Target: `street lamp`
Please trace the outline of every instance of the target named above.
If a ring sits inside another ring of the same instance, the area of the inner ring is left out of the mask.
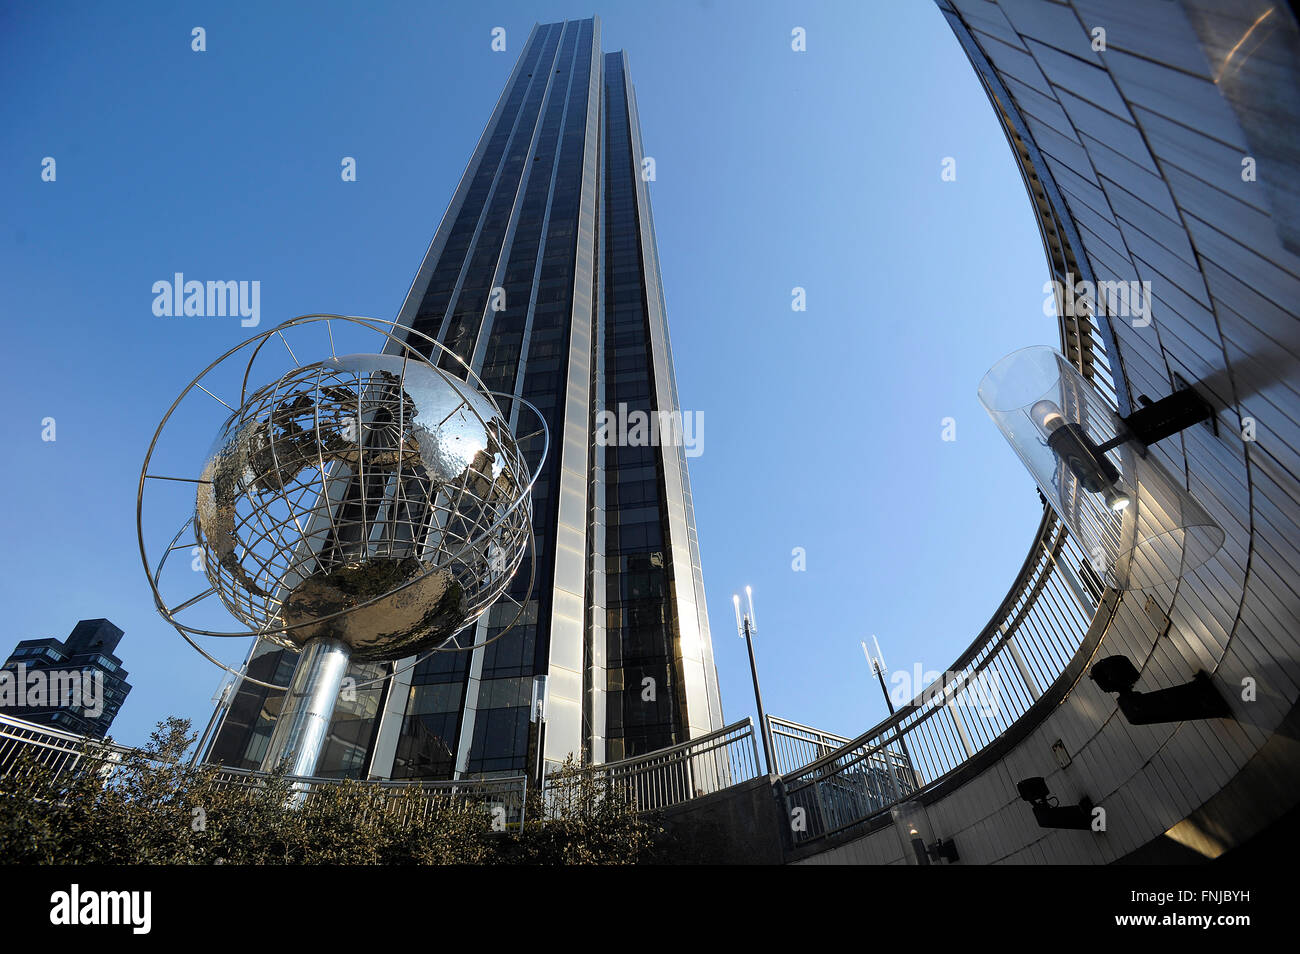
[[[865,641],[861,641],[861,646],[868,661],[873,674],[877,676],[890,715],[892,716],[895,711],[885,680],[887,669],[878,641],[873,633],[873,639],[876,649],[876,655],[872,655]]]
[[[1036,346],[1018,350],[995,363],[978,387],[981,403],[1034,478],[1046,500],[1088,554],[1094,571],[1116,590],[1143,589],[1175,580],[1208,561],[1223,546],[1224,530],[1148,450],[1149,446],[1196,423],[1212,420],[1212,411],[1193,389],[1185,387],[1122,418],[1067,359],[1049,346]]]
[[[749,612],[742,614],[739,594],[733,594],[733,605],[735,610],[738,633],[746,641],[753,682],[761,735],[768,774],[772,774],[775,770],[771,738],[762,700],[752,639],[756,626],[751,587],[745,586]]]
[[[873,633],[873,640],[876,650],[875,656],[872,655],[865,641],[861,641],[862,648],[867,658],[873,673],[877,676],[890,716],[895,715],[895,709],[885,681],[885,675],[887,668],[878,640]],[[912,780],[911,786],[913,790],[921,786],[920,776],[912,760],[902,733],[897,731],[896,736],[900,746],[907,771],[910,775]],[[884,753],[887,767],[890,763],[891,757],[887,749]]]

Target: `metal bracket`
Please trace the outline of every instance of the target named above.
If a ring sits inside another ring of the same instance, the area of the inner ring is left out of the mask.
[[[1156,628],[1158,639],[1167,635],[1171,627],[1171,619],[1162,609],[1154,596],[1148,595],[1144,605],[1144,611]]]
[[[1145,446],[1151,445],[1196,424],[1207,422],[1217,437],[1217,424],[1212,406],[1180,376],[1175,373],[1174,378],[1176,390],[1165,397],[1154,401],[1144,394],[1138,396],[1138,401],[1142,406],[1127,416],[1120,419],[1131,437]]]
[[[961,859],[953,839],[944,840],[940,839],[925,847],[926,854],[931,862],[936,862],[944,859],[950,863],[955,863]]]

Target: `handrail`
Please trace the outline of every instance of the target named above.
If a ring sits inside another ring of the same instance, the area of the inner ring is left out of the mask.
[[[285,776],[284,780],[296,803],[305,804],[333,789],[354,785],[361,791],[380,796],[383,800],[378,807],[379,813],[392,818],[394,811],[400,812],[402,821],[408,822],[414,817],[426,817],[435,805],[450,805],[460,808],[483,808],[500,813],[500,821],[509,828],[522,824],[525,818],[527,797],[527,776],[515,776],[442,780],[413,779],[407,780],[356,780],[295,776]],[[218,788],[253,792],[265,786],[271,775],[255,770],[220,767],[214,776]],[[415,792],[419,795],[407,801],[406,792]]]
[[[822,731],[816,728],[766,714],[768,730],[773,743],[774,771],[778,774],[784,774],[796,768],[817,760],[827,753],[851,742],[849,738]],[[811,748],[817,753],[810,758],[799,758],[799,753]]]
[[[546,778],[542,794],[555,794],[556,785],[573,784],[583,776],[597,780],[604,788],[618,788],[633,799],[638,811],[654,811],[719,791],[761,775],[753,722],[749,717],[698,737],[655,751],[613,762],[584,767],[575,775]],[[39,749],[38,759],[59,774],[75,771],[83,756],[83,744],[106,754],[111,762],[121,763],[123,756],[142,750],[78,736],[0,714],[0,773],[7,771],[22,750]],[[528,780],[523,775],[480,779],[428,780],[378,780],[359,783],[384,794],[416,789],[428,796],[414,811],[425,811],[439,799],[454,799],[460,804],[485,804],[506,809],[505,823],[512,825],[523,822]],[[263,788],[271,776],[257,770],[215,766],[215,780],[219,787],[252,791]],[[285,781],[301,804],[327,790],[348,784],[344,779],[285,776]],[[54,753],[52,762],[43,753]]]
[[[954,664],[912,701],[863,734],[781,777],[796,844],[824,837],[855,826],[953,775],[1026,714],[1070,664],[1099,606],[1102,591],[1095,581],[1086,588],[1075,575],[1089,572],[1086,556],[1050,513],[1045,516],[1024,568],[988,626]]]
[[[350,782],[382,795],[385,801],[379,811],[391,814],[390,809],[402,810],[406,820],[416,815],[426,815],[435,804],[449,803],[462,807],[483,807],[502,810],[501,822],[510,827],[524,822],[528,778],[521,776],[443,780],[422,779],[361,781],[314,777],[284,776],[284,783],[300,805],[332,788],[341,788]],[[37,763],[51,769],[57,777],[77,771],[84,756],[104,761],[102,776],[108,780],[129,754],[145,755],[142,750],[61,731],[0,713],[0,773],[9,772],[23,751],[33,752]],[[260,771],[230,767],[204,766],[214,772],[214,781],[218,789],[254,792],[265,787],[272,776]],[[407,802],[395,796],[406,791],[418,791],[422,797]]]
[[[894,713],[860,735],[848,741],[837,750],[801,766],[801,770],[813,769],[842,757],[842,749],[855,746],[896,726],[934,694],[936,685],[943,689],[957,681],[963,670],[982,650],[988,647],[990,634],[995,631],[1002,635],[1001,625],[1011,615],[1008,609],[1024,592],[1028,573],[1041,557],[1041,548],[1045,534],[1056,526],[1055,516],[1048,510],[1042,518],[1034,541],[1019,574],[997,611],[975,639],[937,680],[920,691],[912,701],[899,707]]]
[[[584,766],[574,775],[546,777],[543,782],[543,804],[586,779],[595,781],[600,788],[616,791],[633,803],[638,812],[657,811],[728,788],[761,775],[752,719],[746,718],[701,736],[661,749],[617,761]]]
[[[753,720],[747,717],[729,725],[700,736],[660,749],[615,761],[599,763],[588,768],[597,768],[607,771],[615,771],[641,763],[648,762],[672,756],[678,753],[710,743],[731,733],[747,729],[752,732]]]

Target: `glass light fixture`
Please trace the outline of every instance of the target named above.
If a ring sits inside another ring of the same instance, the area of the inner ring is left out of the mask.
[[[944,862],[952,863],[959,860],[959,854],[952,839],[945,840],[936,836],[929,819],[926,807],[918,800],[910,800],[893,805],[890,810],[892,821],[901,843],[904,863],[908,865],[928,866],[935,863]]]
[[[1169,427],[1153,429],[1143,423],[1152,416],[1143,411],[1123,419],[1064,356],[1048,346],[1034,346],[1011,353],[992,367],[979,386],[979,400],[1032,475],[1047,501],[1089,555],[1093,570],[1110,586],[1120,590],[1143,589],[1175,580],[1209,560],[1222,545],[1225,531],[1150,452],[1147,445],[1175,431]],[[1181,393],[1166,400],[1185,407],[1189,396]]]

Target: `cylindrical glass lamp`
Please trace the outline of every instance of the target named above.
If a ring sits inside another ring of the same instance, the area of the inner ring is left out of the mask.
[[[1011,353],[994,365],[981,382],[978,398],[1034,478],[1050,505],[1090,556],[1093,570],[1110,586],[1120,590],[1143,589],[1173,580],[1206,562],[1222,545],[1225,531],[1147,449],[1130,435],[1118,415],[1065,357],[1048,346],[1034,346]]]
[[[902,844],[905,864],[927,866],[931,864],[927,847],[936,841],[925,807],[918,801],[909,801],[896,804],[891,809],[891,817]]]

